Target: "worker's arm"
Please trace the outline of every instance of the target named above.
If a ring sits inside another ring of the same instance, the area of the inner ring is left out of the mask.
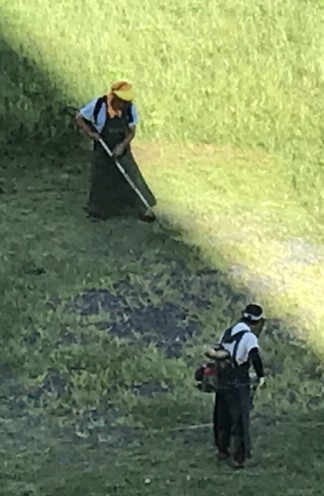
[[[115,147],[114,151],[114,155],[117,157],[122,155],[126,149],[130,144],[135,137],[136,133],[136,127],[139,123],[139,119],[137,107],[134,103],[132,103],[130,109],[130,120],[128,125],[129,127],[129,132],[123,141]]]
[[[264,378],[264,374],[263,363],[261,357],[259,353],[259,349],[256,347],[252,349],[251,349],[249,353],[249,357],[254,369],[256,374],[259,379]]]
[[[89,138],[95,140],[99,140],[100,138],[100,134],[93,129],[86,121],[80,112],[78,112],[75,119],[78,126]]]
[[[134,138],[135,136],[136,130],[135,126],[133,127],[131,127],[129,132],[123,141],[116,146],[113,151],[114,156],[117,157],[121,156]]]
[[[75,119],[78,126],[90,139],[96,140],[100,140],[100,135],[98,131],[90,124],[92,120],[95,107],[98,99],[94,99],[88,103],[83,107],[80,110],[76,115]]]
[[[130,131],[129,133],[123,141],[122,143],[125,148],[129,145],[134,138],[136,133],[136,126],[132,126],[134,127],[130,127]]]

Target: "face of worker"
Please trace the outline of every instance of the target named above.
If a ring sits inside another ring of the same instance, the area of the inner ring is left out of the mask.
[[[261,333],[264,327],[265,323],[266,320],[263,318],[255,324],[254,323],[251,327],[251,329],[256,336],[260,336]]]
[[[122,111],[127,107],[128,103],[128,102],[125,101],[120,99],[120,98],[115,95],[114,96],[112,103],[113,106],[116,111]]]

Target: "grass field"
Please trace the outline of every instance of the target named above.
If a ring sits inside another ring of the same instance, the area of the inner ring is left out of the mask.
[[[98,496],[140,494],[201,495],[216,489],[220,495],[321,495],[322,491],[324,389],[323,278],[324,272],[323,197],[323,8],[320,2],[249,2],[245,0],[138,3],[79,2],[17,1],[0,0],[1,51],[0,82],[3,98],[0,103],[1,184],[0,267],[2,296],[0,364],[0,461],[1,493],[5,496]],[[167,229],[128,220],[89,224],[83,211],[88,189],[88,147],[63,112],[65,104],[81,104],[104,91],[111,81],[125,76],[135,82],[142,119],[134,154],[158,199],[157,212]],[[243,305],[255,297],[265,307],[269,320],[262,342],[268,386],[256,396],[253,418],[254,457],[248,470],[236,475],[215,462],[211,432],[212,398],[195,390],[192,373],[202,359],[202,350],[238,315]]]

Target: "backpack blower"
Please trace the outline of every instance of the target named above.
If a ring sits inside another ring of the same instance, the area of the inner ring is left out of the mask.
[[[194,376],[195,380],[197,383],[196,387],[202,392],[207,393],[214,393],[218,390],[219,380],[220,376],[224,374],[227,371],[233,368],[233,364],[232,362],[230,353],[224,348],[222,344],[218,344],[215,348],[206,352],[205,355],[208,358],[213,359],[213,362],[209,362],[205,363],[196,369]]]

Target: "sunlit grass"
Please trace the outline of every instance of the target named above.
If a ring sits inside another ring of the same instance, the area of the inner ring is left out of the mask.
[[[320,2],[248,2],[243,0],[204,2],[196,0],[184,3],[167,0],[156,2],[121,2],[117,3],[68,0],[63,4],[40,0],[33,0],[27,3],[19,0],[15,2],[4,1],[1,6],[2,32],[20,54],[25,54],[34,59],[57,86],[64,89],[72,103],[81,104],[106,90],[113,79],[124,77],[131,79],[136,86],[142,121],[140,132],[147,139],[185,140],[189,142],[206,142],[218,145],[230,144],[246,148],[261,148],[281,157],[299,194],[315,211],[322,208],[323,162],[323,94],[324,73],[322,44],[323,10]],[[18,106],[33,127],[36,117],[35,102],[25,97]],[[36,83],[24,80],[24,88],[32,92]],[[10,114],[16,105],[14,101],[4,111]]]

